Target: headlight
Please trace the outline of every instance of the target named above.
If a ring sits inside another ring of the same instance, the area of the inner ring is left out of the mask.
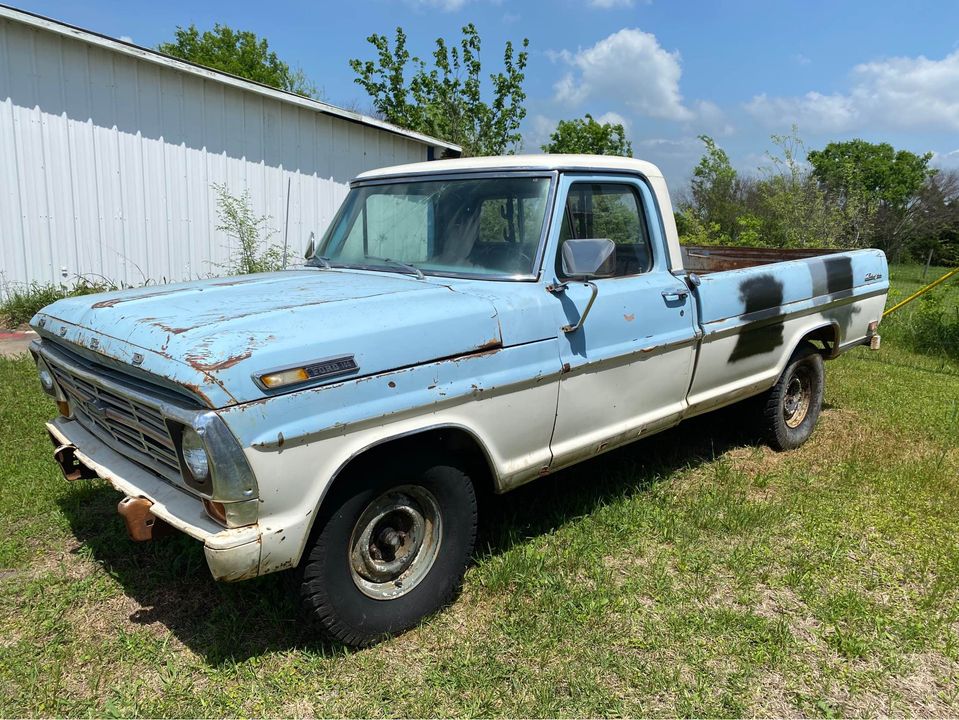
[[[56,387],[52,371],[44,360],[42,358],[37,361],[38,374],[43,391],[52,396],[56,397]]]
[[[181,443],[181,450],[185,464],[195,480],[199,482],[205,481],[209,475],[209,459],[204,445],[198,433],[190,427],[184,428]]]

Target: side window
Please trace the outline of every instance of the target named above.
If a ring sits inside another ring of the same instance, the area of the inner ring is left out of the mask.
[[[632,185],[609,183],[577,183],[571,185],[567,198],[563,220],[560,230],[560,244],[567,239],[608,238],[616,244],[616,277],[635,275],[649,271],[652,266],[652,255],[647,225],[640,197]],[[558,260],[558,272],[562,271]]]

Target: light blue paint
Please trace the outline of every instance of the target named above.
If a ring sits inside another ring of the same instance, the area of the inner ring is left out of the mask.
[[[44,309],[32,322],[46,340],[68,344],[83,356],[170,387],[178,387],[212,407],[226,408],[222,414],[244,446],[275,449],[280,433],[289,443],[346,431],[349,427],[422,413],[451,402],[476,401],[535,384],[561,383],[564,373],[651,352],[677,352],[677,366],[690,373],[698,335],[731,331],[752,320],[805,310],[846,297],[888,288],[886,261],[879,251],[861,251],[704,276],[696,293],[670,271],[666,243],[653,194],[640,176],[562,174],[538,281],[503,281],[433,277],[421,279],[399,273],[310,269],[121,291],[60,301]],[[578,320],[590,293],[583,283],[571,282],[563,293],[546,289],[557,284],[556,260],[565,193],[574,182],[627,182],[634,187],[645,209],[652,248],[652,270],[642,275],[598,280],[599,296],[583,329],[567,335],[561,328]],[[352,354],[359,368],[353,376],[325,378],[312,387],[269,394],[259,389],[252,378],[264,372]],[[749,282],[774,286],[781,295],[777,303],[750,310],[743,289]],[[676,377],[676,402],[683,402],[689,376]],[[837,270],[849,268],[846,288],[834,288]],[[540,428],[546,448],[552,427]]]

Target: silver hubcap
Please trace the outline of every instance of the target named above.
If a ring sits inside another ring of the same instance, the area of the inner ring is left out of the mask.
[[[783,401],[783,412],[786,425],[791,428],[795,428],[802,424],[808,413],[811,401],[811,380],[808,373],[798,370],[788,382]]]
[[[364,594],[375,599],[388,600],[402,596],[417,586],[428,573],[438,553],[441,534],[441,517],[438,504],[434,496],[423,487],[410,485],[396,488],[378,497],[366,507],[354,527],[350,544],[350,565],[353,581]]]

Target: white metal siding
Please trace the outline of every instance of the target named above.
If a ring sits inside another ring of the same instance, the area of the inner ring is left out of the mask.
[[[311,231],[320,237],[347,190],[347,181],[364,170],[427,159],[427,146],[412,139],[100,47],[0,17],[0,293],[9,283],[72,281],[87,274],[129,284],[182,280],[219,273],[229,254],[229,239],[216,228],[218,221],[214,183],[225,183],[234,196],[248,189],[256,215],[269,215],[275,242],[282,243],[288,184],[290,180],[289,245],[291,258],[301,257]]]

